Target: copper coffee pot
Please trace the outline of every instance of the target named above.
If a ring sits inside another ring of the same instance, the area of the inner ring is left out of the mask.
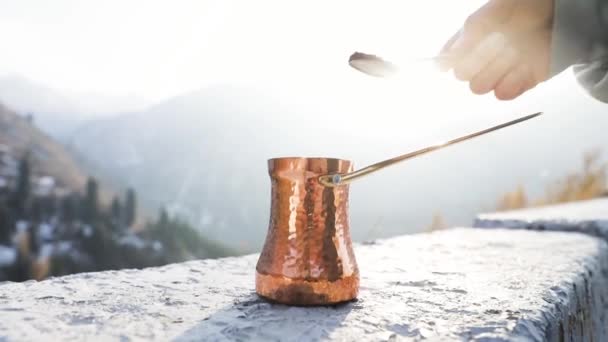
[[[334,304],[351,300],[357,297],[359,288],[359,272],[352,245],[349,227],[348,200],[350,182],[393,164],[533,118],[542,113],[535,113],[487,129],[386,160],[355,171],[351,161],[331,158],[308,158],[298,157],[269,159],[268,166],[271,183],[271,204],[270,221],[265,243],[256,267],[256,292],[267,299],[284,304],[305,306]]]
[[[329,158],[275,158],[268,161],[269,174],[271,179],[272,189],[270,221],[265,243],[256,267],[256,290],[259,295],[280,303],[295,305],[327,305],[351,300],[357,297],[359,284],[359,273],[350,237],[348,207],[349,183],[359,178],[370,174],[390,165],[533,118],[542,113],[535,113],[503,124],[374,164],[354,172],[351,161]]]
[[[319,182],[319,176],[329,174],[352,172],[352,162],[344,160],[327,158],[278,158],[267,161],[272,185],[270,222],[265,244],[258,261],[256,271],[256,290],[259,295],[281,303],[296,305],[325,305],[351,300],[357,296],[359,284],[359,274],[349,231],[348,198],[349,186],[327,187]]]

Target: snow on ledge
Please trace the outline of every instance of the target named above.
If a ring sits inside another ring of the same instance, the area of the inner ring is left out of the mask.
[[[257,255],[235,258],[196,261],[140,270],[128,270],[81,274],[51,279],[40,282],[6,283],[0,285],[0,340],[157,340],[196,341],[251,340],[267,341],[280,340],[318,340],[365,341],[425,339],[441,341],[480,339],[487,341],[608,340],[606,309],[608,305],[608,248],[605,241],[582,234],[518,230],[458,228],[434,233],[399,237],[356,246],[355,250],[361,272],[361,291],[358,301],[334,307],[302,308],[270,304],[256,296],[254,290],[254,272]]]
[[[562,231],[579,232],[602,238],[608,241],[608,198],[600,198],[598,199],[567,203],[556,205],[494,213],[482,214],[477,217],[474,223],[474,227],[483,228],[516,228],[536,230]]]

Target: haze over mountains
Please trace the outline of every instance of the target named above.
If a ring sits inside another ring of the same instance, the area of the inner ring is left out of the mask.
[[[61,92],[16,74],[11,74],[0,77],[0,102],[22,115],[32,114],[38,126],[53,137],[64,140],[78,127],[88,120],[102,116],[115,115],[121,112],[128,111],[143,107],[145,102],[135,96],[106,96],[98,94],[82,93],[72,94]]]
[[[488,102],[471,102],[466,112],[456,106],[450,113],[444,105],[429,103],[427,113],[410,115],[418,120],[395,120],[396,115],[407,115],[408,101],[399,108],[386,108],[372,101],[365,104],[360,99],[371,94],[368,89],[356,94],[331,91],[332,84],[298,93],[293,89],[274,90],[236,86],[213,86],[175,98],[140,112],[92,121],[80,128],[70,143],[89,159],[91,167],[124,184],[134,186],[151,208],[167,205],[174,214],[187,218],[208,237],[247,251],[260,249],[268,223],[270,186],[265,159],[282,156],[326,156],[353,159],[357,167],[412,150],[441,139],[452,137],[514,118],[504,113],[524,114],[539,106],[547,114],[534,121],[384,170],[351,186],[351,223],[354,239],[361,240],[420,231],[430,223],[434,212],[440,212],[450,224],[469,225],[475,213],[492,209],[501,194],[521,184],[534,196],[541,194],[546,186],[568,172],[579,168],[583,153],[591,148],[608,146],[606,132],[608,117],[604,105],[591,100],[579,90],[564,92],[560,86],[549,86],[544,91],[533,94],[523,103],[493,105]],[[337,102],[327,102],[328,96],[337,98]]]
[[[270,186],[266,165],[267,158],[286,156],[319,156],[352,159],[358,167],[508,120],[542,109],[546,114],[530,122],[395,166],[351,185],[351,224],[354,238],[358,241],[424,230],[438,211],[450,225],[469,225],[477,211],[492,210],[500,195],[522,184],[534,196],[541,194],[548,183],[579,167],[584,152],[596,147],[608,148],[606,132],[608,117],[605,105],[592,100],[571,80],[552,83],[514,103],[496,102],[490,98],[470,96],[466,87],[456,86],[440,90],[449,97],[436,98],[436,89],[441,82],[392,84],[374,82],[356,75],[346,84],[330,79],[311,84],[215,85],[170,99],[141,111],[109,114],[81,109],[60,92],[16,78],[4,78],[0,98],[11,99],[23,114],[36,107],[34,124],[63,141],[85,170],[118,189],[133,186],[151,213],[166,205],[170,212],[188,220],[207,237],[245,252],[260,249],[268,225]],[[62,147],[46,137],[40,139],[42,145]],[[27,136],[9,128],[3,134]],[[84,177],[74,177],[76,184],[82,184]],[[64,177],[71,173],[55,170]],[[66,157],[50,155],[50,159]]]
[[[91,168],[137,189],[150,208],[166,205],[172,213],[186,218],[200,228],[204,236],[213,236],[247,250],[258,247],[263,238],[268,212],[268,178],[266,170],[266,159],[272,157],[277,148],[285,150],[296,141],[306,138],[301,134],[316,124],[306,119],[304,111],[292,110],[264,96],[262,92],[246,88],[227,86],[209,88],[167,101],[145,111],[92,122],[81,128],[69,143],[89,159]],[[278,126],[295,128],[273,130]]]

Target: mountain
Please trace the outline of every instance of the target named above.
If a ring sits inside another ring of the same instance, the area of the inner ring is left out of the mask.
[[[281,116],[281,107],[264,99],[259,92],[230,87],[217,87],[186,95],[161,104],[141,113],[94,121],[80,128],[69,144],[89,161],[90,169],[111,179],[118,180],[118,186],[133,186],[151,210],[166,205],[172,213],[186,218],[200,228],[202,233],[215,239],[234,242],[231,246],[248,250],[258,247],[260,240],[259,235],[267,218],[267,199],[269,193],[264,159],[270,156],[277,143],[289,141],[290,132],[278,131],[268,134],[269,125],[259,117],[273,118],[274,124],[284,122],[290,117]]]
[[[18,75],[12,74],[0,78],[0,101],[18,113],[23,116],[32,115],[37,126],[45,132],[57,139],[66,140],[74,131],[79,126],[91,119],[132,109],[141,107],[144,101],[132,96],[114,97],[88,93],[67,93],[61,92]]]
[[[38,170],[55,178],[63,185],[71,189],[82,189],[86,181],[86,176],[80,168],[63,147],[38,129],[24,118],[0,104],[0,143],[8,146],[14,151],[16,155],[23,155],[28,149],[31,153],[34,170]]]
[[[4,145],[8,147],[15,156],[21,156],[29,151],[32,165],[31,167],[34,173],[53,177],[59,186],[72,191],[83,191],[88,177],[78,163],[66,149],[59,143],[41,131],[34,125],[21,116],[0,103],[0,145]],[[107,189],[102,189],[100,194],[101,198],[104,203],[109,203],[110,194]]]
[[[546,114],[533,121],[384,170],[351,186],[351,227],[355,241],[419,231],[431,223],[435,212],[440,212],[450,224],[470,224],[476,212],[492,209],[500,195],[522,183],[533,195],[541,194],[546,186],[565,173],[578,168],[584,151],[598,146],[608,148],[605,132],[608,122],[605,105],[593,101],[580,92],[565,93],[561,87],[550,87],[513,109],[504,103],[463,108],[472,115],[456,115],[457,106],[445,113],[446,104],[428,102],[425,116],[394,117],[416,110],[414,99],[405,102],[404,108],[391,109],[374,103],[379,97],[372,99],[368,107],[361,106],[359,100],[371,94],[346,94],[337,101],[350,104],[344,107],[332,106],[307,92],[218,85],[172,99],[144,111],[91,122],[80,128],[70,144],[88,160],[90,167],[125,185],[134,186],[149,207],[154,208],[164,205],[196,226],[209,238],[246,250],[259,250],[265,236],[269,217],[270,187],[266,166],[267,158],[286,156],[319,156],[340,157],[353,160],[358,167],[413,150],[440,139],[457,136],[511,119],[503,112],[530,112],[529,107],[541,106]],[[328,97],[337,97],[335,90],[317,89]]]
[[[63,137],[74,129],[78,125],[82,123],[82,119],[74,114],[80,113],[80,109],[75,106],[71,101],[57,92],[47,87],[31,82],[25,78],[13,75],[0,78],[0,101],[14,110],[23,116],[31,114],[37,124],[41,129],[55,137]]]

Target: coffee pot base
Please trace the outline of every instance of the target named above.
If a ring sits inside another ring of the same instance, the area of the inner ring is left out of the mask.
[[[354,300],[358,296],[359,283],[359,279],[358,275],[343,277],[334,281],[322,280],[308,280],[292,279],[282,276],[267,275],[256,272],[256,290],[257,294],[271,301],[283,304],[298,306],[318,306],[333,305]]]

